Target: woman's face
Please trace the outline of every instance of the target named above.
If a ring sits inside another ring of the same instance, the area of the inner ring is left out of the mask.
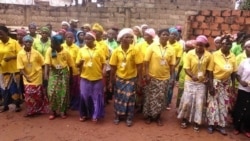
[[[161,33],[159,37],[160,39],[161,44],[163,42],[167,42],[169,38],[169,33],[166,31],[165,31]]]
[[[62,25],[62,27],[61,28],[66,30],[67,31],[69,27],[66,25]]]
[[[67,35],[65,41],[66,39],[66,43],[69,44],[73,44],[74,38],[74,36],[72,35]]]
[[[4,31],[0,30],[0,40],[2,40],[6,38],[7,36],[7,35]]]
[[[79,33],[78,37],[80,40],[84,40],[84,33],[82,32],[80,33]]]
[[[25,47],[23,47],[27,50],[30,50],[32,46],[33,42],[28,40],[29,41],[25,41],[24,44]]]
[[[176,40],[177,38],[177,34],[175,33],[170,33],[169,37],[169,41],[172,42]]]
[[[96,34],[96,38],[102,38],[102,35],[103,33],[97,30],[94,30],[92,31]]]
[[[188,52],[194,48],[190,46],[185,46],[185,52]]]
[[[22,41],[24,36],[26,36],[20,33],[17,33],[17,39],[18,41]]]
[[[138,28],[133,28],[133,31],[135,35],[140,37],[141,35],[141,34]]]
[[[224,41],[222,41],[221,46],[221,50],[224,52],[229,52],[231,50],[232,44],[232,43]]]
[[[205,44],[201,42],[197,42],[196,47],[196,51],[199,52],[203,52],[205,47]]]
[[[247,55],[250,56],[250,45],[247,45],[245,46],[244,47]]]
[[[121,43],[124,44],[128,44],[128,45],[133,43],[133,39],[134,39],[133,35],[129,34],[125,34],[122,38]]]
[[[153,40],[152,36],[148,35],[150,34],[145,33],[144,36],[145,41],[149,41]]]
[[[29,27],[29,31],[31,34],[35,34],[36,32],[36,27],[32,26]]]
[[[90,35],[86,34],[84,38],[84,40],[87,46],[92,46],[94,43],[95,39]]]
[[[221,44],[220,40],[216,40],[218,41],[215,41],[215,45],[217,51],[218,50],[221,48]]]
[[[48,37],[48,33],[46,31],[42,31],[41,33],[41,37],[44,39],[47,39]]]

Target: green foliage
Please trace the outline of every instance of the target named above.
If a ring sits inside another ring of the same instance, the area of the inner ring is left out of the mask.
[[[241,10],[250,10],[250,0],[244,0],[241,5]]]

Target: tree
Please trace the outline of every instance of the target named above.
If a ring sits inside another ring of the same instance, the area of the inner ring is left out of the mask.
[[[241,10],[250,10],[250,0],[243,0],[241,4]]]

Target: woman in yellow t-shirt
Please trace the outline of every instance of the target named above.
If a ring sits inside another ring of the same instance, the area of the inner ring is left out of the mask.
[[[207,114],[206,114],[208,121],[209,128],[208,129],[209,133],[213,133],[215,129],[219,131],[222,135],[227,135],[225,128],[227,121],[229,104],[230,104],[229,100],[229,96],[231,91],[231,81],[232,83],[232,89],[235,93],[235,79],[237,68],[235,55],[229,51],[231,50],[233,38],[229,35],[226,35],[221,38],[221,49],[213,53],[213,60],[210,67],[208,68],[211,68],[210,80],[210,84],[209,93],[207,100],[208,105],[207,110]]]
[[[48,49],[46,53],[45,60],[45,80],[48,80],[48,94],[52,113],[49,117],[50,120],[53,120],[57,115],[57,111],[60,112],[61,118],[65,119],[67,117],[66,113],[68,106],[69,96],[68,98],[69,82],[71,77],[72,79],[72,68],[74,64],[69,52],[64,49],[61,45],[64,41],[62,36],[60,35],[56,35],[51,38],[51,48]]]
[[[25,117],[31,116],[36,114],[45,113],[49,113],[49,108],[47,96],[42,92],[43,86],[42,87],[43,81],[43,70],[44,60],[42,55],[37,51],[33,49],[32,48],[33,38],[29,35],[27,35],[23,37],[24,48],[18,53],[17,58],[17,69],[19,69],[23,77],[24,87],[24,92],[26,108],[26,112]]]
[[[85,45],[81,48],[79,52],[76,60],[76,64],[80,69],[80,78],[80,110],[79,108],[80,114],[80,121],[84,121],[88,118],[89,118],[93,119],[91,120],[96,123],[99,119],[104,117],[104,98],[103,93],[104,87],[102,79],[103,79],[103,70],[105,63],[105,55],[99,47],[95,44],[95,40],[96,38],[95,33],[91,32],[87,32],[84,38],[85,41]]]
[[[136,81],[136,77],[138,77],[137,82],[141,82],[141,77],[139,72],[141,71],[142,61],[143,63],[143,58],[141,54],[133,45],[133,33],[132,29],[128,28],[125,28],[120,31],[117,38],[121,45],[113,51],[113,52],[110,59],[111,71],[109,88],[115,87],[114,90],[114,98],[115,104],[114,102],[115,117],[114,122],[115,124],[119,124],[120,118],[120,116],[127,116],[127,118],[126,123],[128,127],[132,126],[133,122],[132,122],[134,115],[135,97]]]
[[[77,110],[79,109],[80,95],[80,78],[79,74],[80,74],[79,70],[76,66],[75,62],[76,62],[77,55],[79,51],[79,47],[74,43],[74,34],[71,32],[66,32],[65,37],[66,40],[65,43],[62,44],[62,47],[69,52],[73,60],[73,64],[74,63],[72,68],[73,74],[72,83],[70,83],[70,109],[73,110]]]
[[[156,120],[158,126],[162,126],[163,124],[161,118],[161,114],[164,109],[165,109],[166,103],[165,95],[167,92],[167,88],[169,84],[169,83],[173,83],[173,78],[171,81],[170,79],[173,74],[174,76],[174,67],[176,59],[175,53],[173,48],[168,47],[167,43],[169,35],[169,31],[166,29],[161,29],[158,34],[159,38],[159,42],[154,42],[151,46],[147,48],[146,53],[144,60],[147,78],[146,79],[147,85],[145,89],[145,98],[143,108],[143,113],[146,118],[147,118],[146,123],[150,124],[152,120]]]
[[[187,126],[188,122],[193,123],[194,123],[194,127],[192,128],[196,131],[199,131],[199,127],[202,123],[204,106],[206,93],[206,83],[208,80],[208,70],[212,70],[208,68],[210,63],[212,62],[212,56],[210,52],[206,51],[206,45],[208,41],[206,37],[202,35],[201,35],[196,38],[196,47],[195,49],[190,51],[186,54],[183,67],[185,71],[186,75],[185,74],[184,90],[180,103],[178,111],[178,115],[177,117],[182,120],[181,127],[183,128],[187,128]]]

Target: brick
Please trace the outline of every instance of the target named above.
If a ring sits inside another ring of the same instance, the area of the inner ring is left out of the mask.
[[[194,35],[202,35],[203,34],[203,30],[199,29],[195,29],[194,31]]]
[[[246,10],[244,10],[242,14],[243,17],[249,17],[250,15],[250,11]]]
[[[239,24],[244,24],[245,22],[245,17],[236,17],[235,22]]]
[[[212,12],[211,10],[203,10],[202,12],[201,10],[201,15],[206,16],[210,16]]]
[[[242,11],[240,10],[233,10],[232,12],[232,16],[239,16],[239,18],[242,14]]]
[[[225,17],[225,23],[228,24],[233,24],[235,21],[235,17],[231,16],[233,17]]]
[[[250,18],[245,18],[245,24],[250,24]]]
[[[215,18],[211,16],[207,17],[206,16],[205,21],[206,23],[210,23],[214,22],[214,20]]]
[[[202,29],[208,29],[209,27],[208,23],[203,22],[203,23],[200,24],[202,25],[198,26]]]
[[[219,10],[213,10],[212,12],[212,16],[221,16],[221,11]]]
[[[211,33],[212,36],[220,36],[221,35],[221,31],[217,30],[213,30]]]
[[[219,24],[217,23],[213,23],[210,25],[210,29],[213,30],[218,30],[219,26]]]
[[[226,11],[222,11],[222,16],[224,17],[228,17],[232,15],[232,11],[230,10],[224,10]]]
[[[209,29],[207,29],[203,31],[203,34],[207,36],[210,36],[211,32],[211,30]]]
[[[200,23],[198,22],[192,22],[191,25],[192,28],[197,28],[198,27]]]
[[[205,18],[205,16],[196,16],[196,20],[200,22],[204,22]]]
[[[230,28],[228,24],[221,24],[220,27],[220,29],[225,30],[229,30]]]
[[[215,17],[215,18],[214,22],[217,23],[223,23],[224,22],[224,18],[222,17]]]
[[[240,25],[237,24],[233,24],[230,26],[232,30],[238,30],[239,32],[240,28]]]

